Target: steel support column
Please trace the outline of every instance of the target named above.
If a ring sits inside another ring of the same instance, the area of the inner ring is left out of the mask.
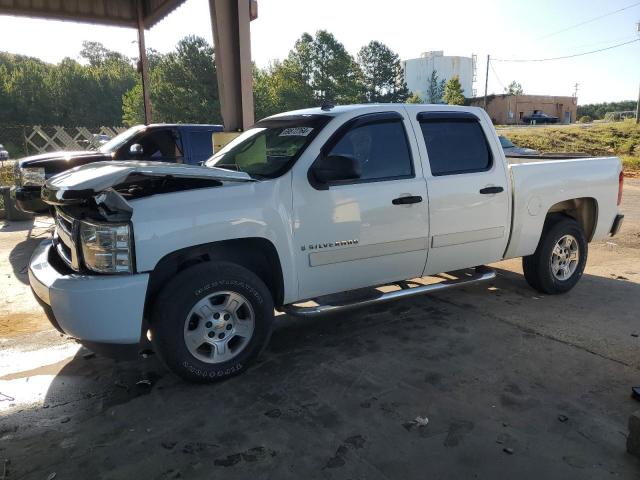
[[[254,111],[252,81],[252,71],[250,42],[251,0],[209,0],[211,20],[212,24],[218,87],[221,111],[225,131],[234,131],[243,130],[251,126],[254,122]]]
[[[145,125],[152,123],[152,110],[150,96],[149,71],[148,61],[146,53],[145,38],[145,28],[143,6],[142,0],[136,0],[137,18],[138,43],[139,49],[139,72],[141,73],[143,94]]]

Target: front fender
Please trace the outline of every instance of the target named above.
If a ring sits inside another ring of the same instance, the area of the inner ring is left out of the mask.
[[[277,179],[259,182],[233,183],[218,187],[184,191],[152,196],[130,201],[133,208],[132,220],[135,243],[136,266],[138,272],[152,272],[162,258],[176,251],[193,246],[228,240],[251,238],[264,238],[275,246],[282,268],[285,303],[293,300],[297,293],[297,280],[294,269],[292,233],[290,213],[291,193],[289,174]]]

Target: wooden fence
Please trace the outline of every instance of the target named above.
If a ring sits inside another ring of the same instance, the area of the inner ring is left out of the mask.
[[[42,153],[59,150],[86,150],[90,145],[99,146],[96,142],[96,135],[106,135],[112,138],[126,129],[126,127],[112,126],[114,127],[102,127],[91,129],[83,127],[43,126],[36,125],[24,128],[24,144],[28,154]]]

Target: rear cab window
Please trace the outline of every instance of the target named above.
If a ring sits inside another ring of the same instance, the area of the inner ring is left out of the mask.
[[[493,156],[479,119],[473,114],[466,112],[423,112],[417,115],[425,143],[432,176],[452,175],[487,171],[491,169],[493,162]]]

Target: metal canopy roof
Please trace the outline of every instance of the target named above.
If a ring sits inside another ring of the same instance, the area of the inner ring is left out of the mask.
[[[186,0],[0,0],[0,14],[15,15],[50,19],[69,20],[79,22],[137,28],[137,2],[141,1],[142,5],[144,27],[149,29]]]

